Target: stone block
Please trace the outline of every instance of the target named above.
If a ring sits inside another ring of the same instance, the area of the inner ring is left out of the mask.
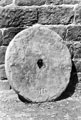
[[[4,64],[5,62],[5,56],[6,48],[8,47],[4,46],[0,46],[0,64]]]
[[[71,58],[72,60],[74,57],[74,50],[73,43],[67,42],[66,43],[66,44],[70,52]]]
[[[63,0],[63,4],[79,4],[81,1],[81,0]]]
[[[14,38],[16,34],[23,30],[25,28],[21,28],[17,27],[18,28],[14,27],[14,29],[12,26],[11,28],[5,29],[3,33],[3,39],[2,44],[6,46],[8,46],[10,41]]]
[[[25,6],[38,5],[38,6],[46,4],[49,5],[51,4],[56,5],[69,4],[79,4],[81,1],[79,0],[16,0],[15,3],[16,5],[21,6]]]
[[[0,65],[0,80],[4,80],[8,78],[7,77],[5,71],[5,65],[3,64],[4,65]]]
[[[47,5],[48,4],[60,5],[63,4],[79,4],[81,1],[79,0],[45,0],[47,1]]]
[[[13,0],[0,0],[0,6],[4,6],[12,4]]]
[[[81,85],[81,72],[78,72],[77,75],[78,79],[78,83],[80,83]]]
[[[33,24],[37,23],[37,10],[34,8],[25,8],[14,6],[16,7],[12,6],[9,6],[11,7],[6,7],[4,8],[0,7],[0,27],[2,28],[7,27],[5,28],[12,27],[18,27],[29,26]]]
[[[71,54],[72,57],[70,57],[76,59],[81,58],[81,43],[79,42],[75,43],[77,42],[72,43],[74,42],[69,43],[68,41],[67,45]]]
[[[81,24],[81,5],[78,5],[75,10],[75,23],[77,24]]]
[[[74,16],[73,7],[58,7],[60,6],[53,7],[55,6],[51,7],[53,6],[50,6],[46,7],[42,7],[38,9],[38,23],[41,24],[45,24],[43,25],[48,24],[48,25],[50,24],[54,25],[53,24],[55,25],[56,24],[64,24],[65,25],[73,23]]]
[[[46,0],[46,3],[49,4],[59,5],[63,4],[63,0]]]
[[[39,5],[37,6],[44,5],[46,1],[47,0],[16,0],[15,3],[16,5],[21,6],[26,6]]]
[[[3,39],[2,35],[2,31],[0,29],[0,47],[2,44]]]
[[[67,27],[66,40],[67,41],[81,41],[81,26],[75,25],[77,26],[71,26]]]
[[[81,72],[81,60],[79,58],[78,60],[74,60],[74,62],[76,69],[77,73],[80,72]]]

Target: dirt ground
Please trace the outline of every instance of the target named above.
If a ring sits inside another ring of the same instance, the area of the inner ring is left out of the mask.
[[[81,97],[77,98],[79,97],[74,98],[76,97],[70,97],[64,100],[62,100],[55,102],[47,102],[38,104],[36,103],[24,103],[19,100],[18,97],[13,90],[7,90],[3,91],[0,91],[0,120],[81,120]]]

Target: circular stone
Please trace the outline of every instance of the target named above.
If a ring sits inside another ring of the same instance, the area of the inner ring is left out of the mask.
[[[33,102],[40,102],[49,101],[58,97],[65,89],[69,82],[71,70],[71,57],[68,49],[65,44],[64,44],[62,39],[58,34],[51,30],[46,27],[39,25],[34,25],[34,26],[29,28],[22,31],[18,34],[15,37],[10,43],[7,49],[5,59],[5,67],[7,76],[12,87],[18,94],[22,95],[25,99],[30,100]]]

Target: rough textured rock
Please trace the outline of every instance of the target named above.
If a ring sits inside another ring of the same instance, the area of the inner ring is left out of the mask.
[[[46,0],[48,4],[60,5],[63,4],[79,4],[81,1],[79,0]]]
[[[3,45],[8,46],[9,42],[14,38],[16,34],[20,32],[20,31],[24,29],[25,28],[18,28],[20,27],[16,28],[17,27],[14,28],[10,27],[12,28],[5,29],[3,33],[3,39],[2,43]]]
[[[81,72],[77,72],[78,82],[76,85],[76,89],[75,90],[74,95],[79,97],[80,95],[81,97]]]
[[[33,24],[37,23],[37,10],[34,8],[25,8],[14,6],[8,6],[10,7],[6,7],[4,8],[0,7],[0,27],[4,28],[4,27],[8,28],[6,27],[22,27],[28,25],[29,26]]]
[[[73,8],[74,7],[61,7],[57,6],[55,7],[49,6],[47,7],[42,7],[38,9],[38,23],[43,24],[69,24],[73,22],[74,15]]]
[[[81,1],[79,0],[16,0],[15,3],[20,6],[24,6],[28,5],[26,6],[37,5],[41,5],[48,4],[46,5],[50,4],[48,5],[52,4],[56,5],[69,4],[79,4]]]
[[[0,29],[0,47],[2,44],[3,39],[2,36],[2,31]]]
[[[0,119],[3,120],[80,120],[81,118],[81,100],[80,96],[79,98],[68,98],[68,99],[56,102],[48,102],[39,104],[35,104],[29,103],[31,104],[25,104],[23,103],[18,99],[16,94],[12,91],[13,90],[9,91],[8,90],[4,92],[0,92]]]
[[[78,82],[76,85],[76,88],[73,96],[78,97],[80,97],[81,95],[81,72],[77,72]],[[81,65],[80,64],[80,66],[81,66]]]
[[[49,6],[51,7],[47,6],[49,7],[39,7],[37,11],[37,8],[31,7],[33,8],[26,8],[20,7],[14,6],[16,7],[11,6],[10,7],[0,8],[0,27],[18,27],[29,26],[34,24],[38,22],[38,23],[43,24],[69,24],[73,22],[74,15],[73,8],[74,7],[55,7]]]
[[[1,65],[0,66],[0,80],[4,80],[8,78],[7,77],[5,71],[5,65],[3,64]]]
[[[76,24],[80,24],[79,23],[81,24],[81,5],[79,5],[76,7],[75,14],[75,20]]]
[[[79,72],[78,74],[77,72],[78,79],[78,83],[76,84],[76,88],[74,94],[75,97],[80,97],[81,95],[81,72]]]
[[[3,80],[5,81],[0,80],[0,91],[6,90],[10,90],[10,86],[8,80]]]
[[[77,97],[81,96],[81,81],[76,85],[76,86],[75,94],[73,94]],[[81,80],[81,78],[79,79]]]
[[[49,4],[59,5],[63,4],[63,0],[46,0],[46,3]]]
[[[1,46],[0,49],[0,64],[4,64],[5,62],[5,56],[6,48],[8,47],[4,46]]]
[[[4,6],[9,5],[14,1],[12,0],[0,0],[0,6]]]
[[[9,45],[6,53],[5,64],[6,73],[9,80],[10,84],[14,90],[25,98],[30,100],[34,102],[38,102],[49,101],[56,98],[57,97],[61,94],[66,87],[69,82],[71,69],[71,61],[70,54],[68,49],[63,43],[62,39],[58,34],[53,31],[52,31],[46,27],[40,25],[36,25],[32,27],[31,27],[28,29],[24,30],[16,36],[15,37],[10,43]],[[66,50],[66,55],[65,53]]]
[[[67,41],[67,45],[71,54],[71,58],[74,59],[72,58],[77,59],[81,58],[81,43],[79,42],[70,42],[72,43],[68,42]]]
[[[81,81],[81,72],[80,72],[78,73],[77,73],[80,83]]]
[[[75,25],[77,26],[71,26],[67,27],[67,31],[66,38],[67,41],[81,41],[81,26]]]
[[[68,48],[71,55],[71,59],[75,58],[74,57],[74,50],[73,43],[71,42],[66,42],[66,44]]]
[[[63,0],[63,3],[66,4],[79,4],[81,1],[81,0]]]
[[[77,72],[81,72],[81,60],[80,59],[78,60],[74,60],[74,61],[76,68]]]
[[[37,5],[44,5],[46,1],[47,0],[16,0],[15,3],[17,5],[21,6],[25,6],[28,5],[26,6]]]

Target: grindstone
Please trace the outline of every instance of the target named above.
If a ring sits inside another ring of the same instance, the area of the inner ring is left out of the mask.
[[[51,30],[44,26],[40,25],[35,25],[31,27],[28,27],[30,28],[24,30],[17,34],[14,38],[10,43],[7,49],[5,57],[5,66],[7,77],[11,86],[16,92],[18,94],[22,96],[26,99],[33,102],[41,102],[50,101],[57,98],[57,97],[61,95],[61,94],[66,88],[68,84],[70,79],[71,67],[72,67],[71,62],[71,57],[69,51],[67,47],[63,42],[62,38],[55,32]]]

